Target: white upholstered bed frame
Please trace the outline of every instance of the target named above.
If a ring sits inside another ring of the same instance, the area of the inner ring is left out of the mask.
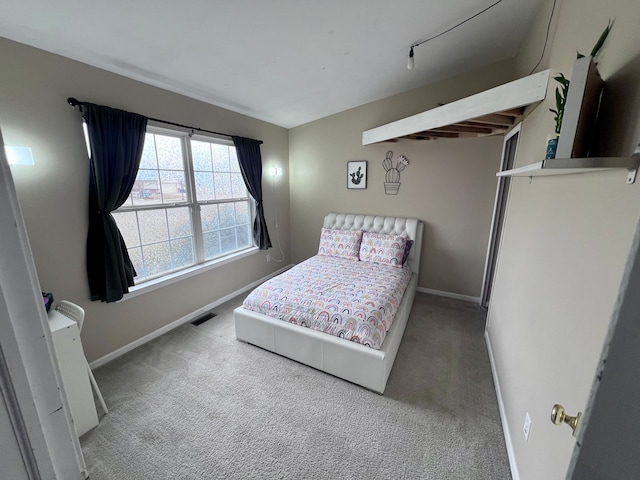
[[[258,346],[382,394],[384,390],[401,341],[414,299],[417,286],[422,242],[423,223],[416,219],[396,217],[389,217],[331,213],[325,217],[323,227],[340,230],[360,230],[388,234],[405,234],[414,241],[408,259],[408,263],[413,273],[391,327],[387,333],[381,349],[377,350],[305,327],[283,321],[239,307],[234,312],[236,335],[238,340]]]

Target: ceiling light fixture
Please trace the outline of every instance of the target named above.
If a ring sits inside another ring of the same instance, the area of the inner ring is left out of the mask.
[[[414,66],[414,48],[432,40],[439,37],[460,26],[474,18],[482,14],[503,1],[504,0],[498,0],[492,4],[481,11],[468,18],[444,31],[423,41],[415,43],[410,46],[409,55],[407,63],[407,69],[412,70]]]

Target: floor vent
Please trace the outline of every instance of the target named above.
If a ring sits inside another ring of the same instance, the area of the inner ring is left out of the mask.
[[[212,312],[210,312],[190,322],[193,325],[198,326],[216,316],[216,314]]]

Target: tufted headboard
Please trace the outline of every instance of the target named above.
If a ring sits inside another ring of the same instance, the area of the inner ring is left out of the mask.
[[[413,272],[417,274],[419,273],[421,251],[422,245],[423,223],[417,219],[413,218],[375,216],[368,215],[328,213],[324,219],[323,227],[338,230],[361,230],[371,232],[389,234],[401,234],[405,233],[410,239],[414,240],[414,244],[411,249],[407,261]]]

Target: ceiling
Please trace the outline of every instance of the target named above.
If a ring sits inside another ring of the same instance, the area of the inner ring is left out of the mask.
[[[153,85],[288,128],[459,74],[515,55],[542,0],[505,0],[452,31],[415,48],[415,68],[409,72],[406,67],[409,47],[450,28],[493,4],[496,0],[189,0],[182,1],[107,0],[3,0],[0,36],[30,45]]]

